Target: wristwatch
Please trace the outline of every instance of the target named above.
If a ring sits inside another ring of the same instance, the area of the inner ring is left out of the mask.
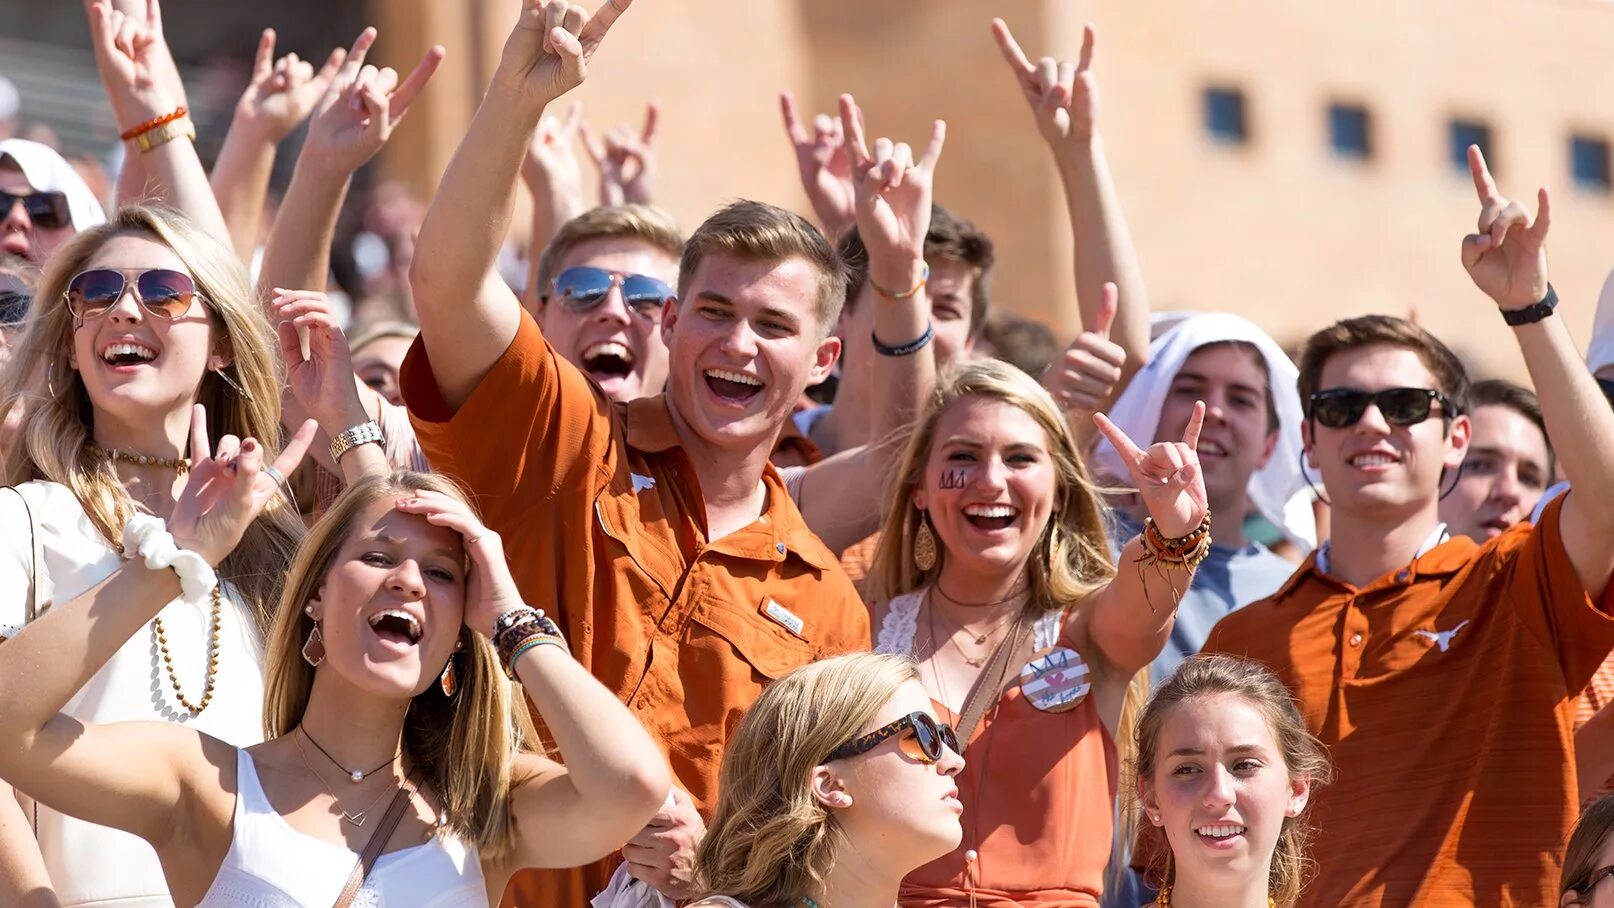
[[[1555,291],[1549,282],[1545,297],[1541,300],[1525,308],[1514,310],[1501,310],[1502,316],[1507,324],[1514,327],[1536,323],[1552,315],[1559,301]]]
[[[367,443],[384,444],[384,436],[377,422],[370,420],[347,429],[336,435],[330,446],[330,453],[333,461],[339,462],[342,456],[354,447]]]

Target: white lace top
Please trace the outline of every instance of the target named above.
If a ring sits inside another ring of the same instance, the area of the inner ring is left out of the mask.
[[[891,599],[877,635],[875,650],[882,653],[914,655],[919,613],[929,588],[922,588]],[[1056,645],[1060,635],[1063,613],[1055,611],[1040,616],[1033,625],[1033,650],[1039,653]]]
[[[251,757],[244,749],[238,751],[238,789],[230,850],[198,908],[324,908],[335,903],[360,857],[345,847],[310,836],[291,827],[272,806],[263,791]],[[441,834],[420,845],[381,855],[352,903],[353,908],[487,908],[488,895],[477,852],[459,838]]]

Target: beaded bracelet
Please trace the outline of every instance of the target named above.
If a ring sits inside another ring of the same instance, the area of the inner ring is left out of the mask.
[[[188,109],[184,106],[179,106],[173,111],[159,116],[138,125],[122,133],[120,137],[122,141],[130,141],[145,133],[149,132],[188,115]]]
[[[522,639],[515,644],[510,653],[508,658],[503,660],[506,674],[512,680],[518,680],[516,675],[515,666],[516,662],[525,652],[543,645],[551,645],[556,646],[563,650],[568,650],[563,638],[555,635],[545,634],[534,634]]]

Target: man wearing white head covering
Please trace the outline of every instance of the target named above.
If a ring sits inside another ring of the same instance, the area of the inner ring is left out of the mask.
[[[53,250],[79,231],[105,223],[103,208],[82,178],[60,154],[45,145],[22,139],[0,139],[0,250],[24,256],[36,264],[42,265]]]
[[[1229,612],[1274,593],[1293,572],[1294,565],[1243,535],[1243,520],[1253,506],[1305,552],[1317,544],[1310,493],[1300,472],[1302,410],[1296,388],[1297,370],[1278,345],[1254,323],[1230,314],[1165,313],[1154,316],[1155,336],[1148,361],[1119,396],[1107,416],[1133,438],[1180,438],[1196,401],[1204,400],[1207,410],[1198,450],[1212,512],[1214,544],[1182,602],[1169,641],[1150,667],[1152,684],[1158,685],[1187,656],[1199,650],[1213,625]],[[1103,440],[1094,453],[1098,471],[1112,479],[1128,475],[1113,447]],[[1133,514],[1118,513],[1118,539],[1129,538],[1142,528]]]

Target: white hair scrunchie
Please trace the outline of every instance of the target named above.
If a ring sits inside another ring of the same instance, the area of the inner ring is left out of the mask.
[[[181,597],[187,604],[200,605],[207,599],[218,581],[214,568],[200,554],[179,547],[162,519],[148,514],[136,514],[126,522],[123,533],[124,548],[123,555],[127,560],[140,556],[148,568],[154,570],[172,569],[179,577],[182,590]]]

